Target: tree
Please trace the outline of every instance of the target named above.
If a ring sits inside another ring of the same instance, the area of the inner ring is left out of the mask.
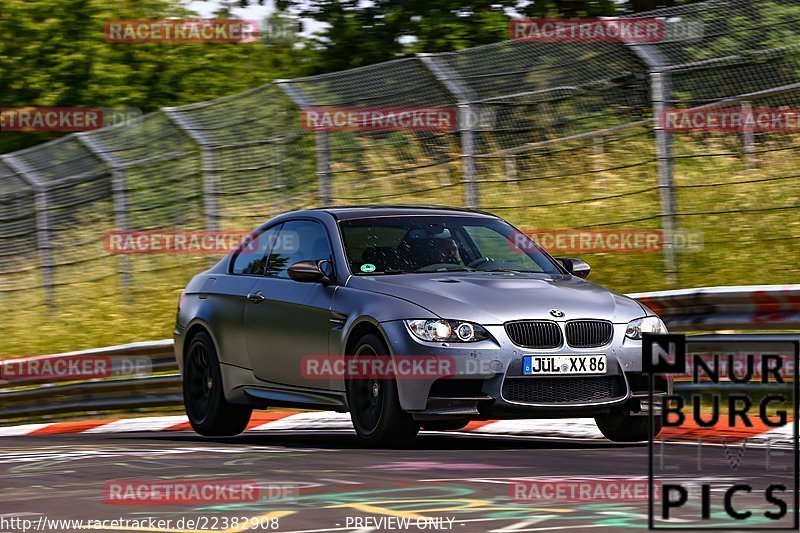
[[[361,0],[277,0],[276,4],[279,9],[321,23],[324,29],[311,39],[311,70],[316,73],[328,72],[367,65],[410,55],[416,52],[448,52],[508,39],[508,21],[515,16],[540,17],[592,17],[621,15],[652,8],[669,6],[698,0],[629,0],[625,2],[614,0],[536,0],[523,2],[519,0],[374,0],[366,3]]]
[[[198,16],[173,0],[139,0],[121,3],[116,0],[4,0],[0,20],[0,107],[44,106],[49,107],[109,107],[136,108],[146,113],[164,106],[174,106],[206,100],[249,89],[277,78],[301,75],[305,64],[303,49],[282,43],[196,44],[149,43],[143,44],[109,44],[104,40],[103,25],[111,20],[162,19],[169,17],[190,18]],[[56,137],[57,133],[4,133],[0,137],[0,153],[12,151]]]

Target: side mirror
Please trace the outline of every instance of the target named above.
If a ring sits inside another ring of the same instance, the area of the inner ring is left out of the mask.
[[[331,263],[327,260],[308,260],[295,263],[289,267],[287,271],[290,278],[295,281],[302,282],[330,282],[332,274]]]
[[[587,263],[580,259],[574,258],[556,258],[560,261],[570,274],[580,278],[587,278],[592,268]]]

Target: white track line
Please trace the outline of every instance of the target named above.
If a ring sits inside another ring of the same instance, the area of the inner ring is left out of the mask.
[[[175,416],[145,417],[122,419],[89,429],[83,432],[92,434],[101,433],[135,432],[146,431],[162,431],[173,426],[187,421],[186,416]]]
[[[0,436],[15,436],[26,435],[43,428],[52,425],[49,423],[41,423],[39,424],[30,424],[15,426],[4,427],[0,427]]]
[[[575,438],[582,439],[604,439],[592,418],[567,418],[565,419],[545,419],[509,420],[493,422],[471,431],[475,433],[526,435],[542,437]]]
[[[267,430],[328,430],[343,429],[354,430],[349,413],[319,412],[309,412],[307,413],[300,413],[293,415],[252,428],[250,431]]]

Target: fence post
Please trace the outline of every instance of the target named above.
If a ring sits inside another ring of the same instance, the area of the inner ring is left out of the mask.
[[[332,177],[330,165],[330,144],[329,133],[323,130],[315,131],[316,153],[316,172],[318,177],[320,190],[320,202],[325,206],[331,205],[332,201]],[[305,96],[300,89],[292,85],[292,80],[279,79],[281,80],[275,80],[276,85],[285,93],[300,110],[306,109],[312,107],[312,105]]]
[[[755,150],[754,133],[751,128],[746,128],[742,135],[743,149],[746,161],[746,165],[748,169],[754,169],[757,165]],[[752,104],[748,101],[743,101],[741,104],[741,111],[744,116],[748,116],[752,115]]]
[[[55,307],[54,278],[54,266],[52,258],[52,230],[50,225],[49,202],[48,192],[46,183],[25,163],[12,155],[0,156],[7,166],[32,188],[34,192],[35,211],[37,231],[37,248],[40,254],[42,270],[42,285],[44,290],[45,302],[49,307]]]
[[[676,211],[673,184],[672,139],[669,131],[664,128],[661,119],[663,113],[671,103],[671,81],[669,72],[665,67],[666,63],[652,46],[637,44],[630,46],[636,55],[644,62],[648,69],[650,77],[650,86],[652,106],[658,179],[658,186],[660,197],[665,269],[668,284],[673,285],[677,282],[678,272],[674,244],[674,235],[677,228]]]
[[[100,161],[108,168],[112,181],[112,194],[113,198],[116,229],[123,231],[128,230],[128,203],[126,179],[123,169],[124,165],[110,151],[105,149],[99,141],[89,136],[89,132],[76,133],[77,140]],[[118,269],[123,287],[128,289],[131,285],[131,275],[128,258],[125,254],[118,254]]]
[[[591,158],[593,163],[593,170],[600,172],[604,169],[603,158],[605,151],[605,138],[601,135],[592,138],[592,149],[593,157]]]
[[[204,214],[206,221],[206,229],[212,231],[220,230],[218,204],[217,200],[219,192],[218,181],[214,158],[210,147],[212,143],[198,128],[194,126],[188,118],[176,108],[162,108],[162,112],[181,130],[193,140],[200,150],[201,156],[201,167],[203,187],[204,209]]]
[[[504,158],[506,175],[507,179],[514,187],[519,188],[518,173],[516,157],[513,155],[509,155]]]
[[[604,144],[605,140],[603,136],[597,136],[593,138],[593,154],[596,156],[601,156],[604,154],[605,150]]]
[[[474,113],[473,104],[476,99],[473,91],[459,81],[446,65],[439,61],[434,54],[416,54],[422,63],[456,100],[458,107],[458,122],[460,137],[461,154],[464,179],[466,185],[465,198],[466,208],[478,208],[480,204],[479,190],[477,184],[477,169],[475,157],[475,133],[473,127],[478,113]]]
[[[319,131],[315,133],[316,145],[316,159],[317,171],[320,188],[320,201],[325,206],[331,205],[332,201],[330,158],[330,143],[328,131]]]

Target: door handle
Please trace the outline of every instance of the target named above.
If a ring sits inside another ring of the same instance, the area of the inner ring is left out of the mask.
[[[257,304],[260,303],[265,300],[265,297],[260,291],[255,293],[251,293],[247,295],[247,299],[253,303]]]

